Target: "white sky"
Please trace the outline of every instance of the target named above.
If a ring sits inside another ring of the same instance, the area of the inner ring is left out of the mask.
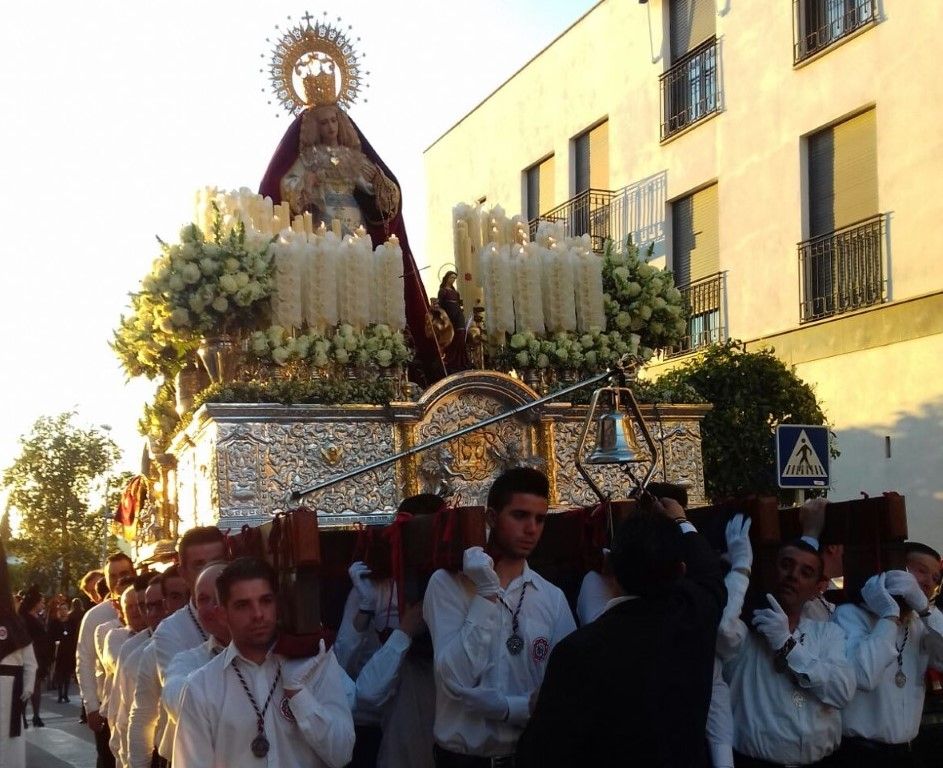
[[[144,379],[127,384],[107,343],[128,298],[158,252],[154,235],[172,239],[190,216],[194,190],[204,185],[255,188],[290,118],[263,95],[266,38],[307,10],[353,26],[369,77],[368,102],[355,105],[350,113],[402,183],[407,227],[420,265],[425,261],[425,205],[422,150],[588,9],[596,0],[481,0],[461,4],[445,0],[334,0],[318,7],[283,1],[201,0],[43,2],[7,2],[0,25],[0,261],[4,275],[0,322],[5,336],[0,345],[0,470],[16,456],[17,440],[39,416],[76,408],[83,423],[107,424],[125,452],[125,466],[135,469],[142,445],[135,424],[153,386]],[[517,122],[509,115],[509,125],[481,139],[484,147]]]

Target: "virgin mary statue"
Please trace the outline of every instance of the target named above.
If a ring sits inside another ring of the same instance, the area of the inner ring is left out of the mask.
[[[289,202],[293,215],[310,212],[315,220],[330,228],[336,220],[345,234],[353,233],[361,224],[369,234],[374,248],[383,243],[393,234],[398,238],[403,254],[403,286],[408,327],[411,333],[418,363],[413,372],[429,384],[446,375],[441,355],[434,338],[426,335],[426,320],[429,310],[429,302],[410,248],[403,220],[401,190],[396,178],[343,109],[331,99],[325,103],[315,103],[296,117],[278,145],[260,185],[260,195],[271,197],[273,203]]]

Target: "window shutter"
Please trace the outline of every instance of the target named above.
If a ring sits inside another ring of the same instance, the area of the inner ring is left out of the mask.
[[[574,194],[578,195],[583,192],[589,189],[591,185],[591,145],[589,131],[578,136],[574,141]]]
[[[589,185],[592,189],[609,189],[609,151],[608,120],[593,128],[589,133]]]
[[[811,136],[809,140],[809,190],[810,238],[822,235],[878,213],[875,111],[873,109]]]
[[[683,286],[719,272],[718,186],[715,184],[689,196],[680,199],[672,204],[672,266],[676,285]]]
[[[554,157],[550,156],[539,164],[539,198],[540,214],[549,212],[554,206]]]
[[[527,216],[529,221],[537,218],[540,212],[539,207],[540,200],[539,195],[539,166],[533,166],[525,171],[526,183],[526,194]]]
[[[671,59],[674,62],[715,34],[715,0],[670,0],[669,18]]]

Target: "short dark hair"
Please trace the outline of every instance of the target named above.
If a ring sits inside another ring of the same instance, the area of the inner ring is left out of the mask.
[[[522,466],[508,469],[494,481],[489,491],[487,499],[487,506],[497,512],[504,508],[509,502],[512,496],[517,493],[527,494],[549,499],[549,482],[547,476],[542,472],[530,467]]]
[[[151,582],[152,580],[153,574],[149,573],[144,573],[137,576],[133,579],[134,591],[145,591]]]
[[[126,560],[133,568],[134,563],[131,557],[125,553],[120,551],[112,553],[108,555],[106,562],[108,564],[122,560]]]
[[[615,577],[624,591],[629,595],[648,596],[662,592],[679,577],[684,559],[682,533],[678,524],[661,513],[652,509],[638,509],[627,515],[616,531],[610,556],[610,561]]]
[[[178,565],[173,564],[157,576],[160,579],[162,590],[165,590],[166,586],[166,581],[175,578],[181,578]]]
[[[147,587],[158,585],[163,589],[163,574],[159,573],[147,573],[148,578]]]
[[[124,592],[128,587],[132,587],[136,589],[135,584],[137,577],[135,576],[123,576],[119,581],[117,585],[117,589],[116,594],[120,594]]]
[[[100,580],[104,578],[104,573],[100,570],[90,570],[79,580],[79,586],[82,591],[87,591],[87,588],[90,582],[94,579]]]
[[[277,592],[277,580],[274,568],[265,561],[255,557],[241,557],[228,563],[218,577],[216,584],[220,605],[225,606],[228,601],[233,584],[243,581],[261,579],[267,580],[273,592]]]
[[[645,490],[658,499],[665,498],[670,498],[675,501],[686,510],[688,506],[688,494],[685,487],[677,484],[664,482],[652,482],[647,485]]]
[[[780,546],[777,552],[777,560],[785,548],[792,547],[815,556],[818,563],[819,571],[818,575],[820,579],[824,574],[824,560],[820,551],[808,542],[800,538],[785,541]]]
[[[103,578],[97,582],[95,588],[98,595],[100,599],[104,600],[109,594],[109,588],[106,582],[106,579]]]
[[[178,551],[181,563],[186,562],[186,551],[189,547],[206,544],[221,543],[225,544],[225,537],[221,530],[214,526],[200,526],[189,529],[182,537],[178,546]]]
[[[942,560],[939,552],[928,545],[914,541],[907,541],[904,545],[905,555],[916,554],[928,555],[938,561]]]
[[[434,514],[440,510],[445,504],[444,500],[439,495],[431,493],[424,493],[407,497],[398,505],[397,514],[404,513],[414,515],[421,515]]]

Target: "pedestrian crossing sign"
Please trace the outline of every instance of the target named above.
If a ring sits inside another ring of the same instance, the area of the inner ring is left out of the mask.
[[[829,471],[828,428],[824,426],[810,425],[781,425],[776,428],[776,441],[777,480],[780,488],[807,489],[817,489],[828,488],[830,484]]]

